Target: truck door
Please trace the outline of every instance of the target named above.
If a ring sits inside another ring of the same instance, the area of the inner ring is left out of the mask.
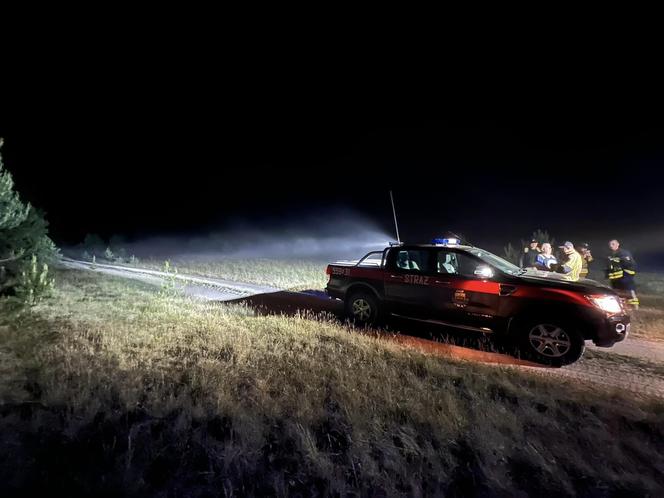
[[[434,259],[436,274],[433,280],[432,291],[432,308],[437,319],[450,323],[480,329],[495,329],[495,321],[498,315],[500,302],[499,298],[500,284],[491,278],[475,274],[478,267],[485,266],[479,259],[462,251],[444,248],[437,250]]]
[[[425,248],[411,248],[399,247],[391,250],[388,255],[385,276],[385,295],[391,310],[396,313],[408,316],[427,317],[432,313],[430,308],[432,276],[431,251]]]

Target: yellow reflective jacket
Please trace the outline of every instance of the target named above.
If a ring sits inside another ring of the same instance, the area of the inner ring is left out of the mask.
[[[579,280],[582,268],[582,256],[575,250],[568,254],[567,253],[568,261],[563,264],[565,272],[564,279],[572,281],[577,281]]]
[[[580,276],[582,278],[587,278],[589,271],[589,263],[590,263],[594,260],[592,256],[588,253],[587,255],[581,255],[582,267],[581,273]]]

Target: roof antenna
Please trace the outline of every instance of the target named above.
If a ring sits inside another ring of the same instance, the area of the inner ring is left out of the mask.
[[[392,190],[389,191],[393,213],[395,225],[397,240],[398,244],[401,244],[398,227],[397,219],[396,215],[395,206]]]

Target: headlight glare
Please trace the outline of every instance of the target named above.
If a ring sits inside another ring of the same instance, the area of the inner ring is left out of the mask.
[[[610,295],[593,295],[587,297],[592,304],[598,308],[608,313],[619,313],[623,312],[621,304],[619,300],[616,296]]]

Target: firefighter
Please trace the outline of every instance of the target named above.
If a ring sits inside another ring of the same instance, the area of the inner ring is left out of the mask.
[[[589,271],[589,265],[593,260],[591,252],[587,243],[582,243],[578,245],[580,254],[582,258],[582,269],[580,275],[581,278],[587,278]]]
[[[535,239],[531,239],[529,246],[524,248],[524,252],[520,259],[520,267],[525,268],[537,267],[537,257],[540,252],[538,241]]]
[[[564,279],[572,281],[578,281],[579,279],[582,268],[582,256],[576,251],[572,242],[567,241],[562,245],[558,247],[563,250],[563,252],[566,260],[561,264],[556,265],[557,271],[564,274]]]
[[[637,311],[639,307],[639,301],[636,292],[635,278],[636,270],[636,263],[629,251],[620,248],[620,242],[615,239],[608,242],[612,253],[608,259],[608,265],[606,270],[606,274],[610,282],[613,289],[626,300],[627,304]]]

